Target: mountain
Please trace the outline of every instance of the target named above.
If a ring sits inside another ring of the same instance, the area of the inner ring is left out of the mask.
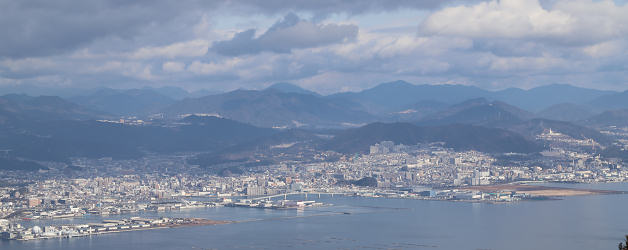
[[[286,93],[292,93],[305,94],[317,96],[321,95],[317,93],[309,90],[307,90],[296,85],[289,83],[276,83],[265,89],[269,90],[271,89]]]
[[[267,164],[278,163],[284,160],[278,154],[268,153],[272,151],[278,151],[284,153],[300,154],[304,161],[313,160],[304,156],[312,153],[312,148],[320,144],[323,139],[313,132],[300,129],[282,129],[271,135],[263,137],[253,141],[249,141],[232,146],[222,148],[209,153],[199,154],[187,162],[207,168],[213,168],[218,167],[218,170],[222,169],[221,165],[237,164],[241,166],[256,165],[262,163]],[[231,168],[228,170],[232,171],[235,169]]]
[[[525,110],[536,112],[556,104],[565,103],[585,104],[602,96],[616,94],[616,92],[581,88],[564,84],[547,85],[526,90],[515,88],[511,88],[499,91],[490,91],[471,86],[457,85],[416,85],[403,81],[396,81],[380,84],[372,88],[357,92],[340,93],[328,96],[330,98],[346,98],[364,105],[370,113],[377,114],[403,111],[409,105],[422,101],[435,101],[450,104],[458,103],[468,99],[481,98],[501,101],[516,106]]]
[[[185,114],[204,113],[217,114],[223,117],[263,127],[289,127],[312,126],[340,126],[344,123],[361,123],[374,119],[371,115],[363,111],[359,104],[345,100],[333,100],[308,94],[286,93],[272,89],[260,91],[252,90],[238,90],[218,95],[187,99],[177,102],[162,110],[171,117],[174,117]]]
[[[252,142],[262,138],[274,135],[277,131],[270,129],[256,127],[231,120],[214,117],[200,117],[192,116],[181,120],[180,125],[173,127],[149,126],[135,126],[104,122],[67,120],[42,122],[32,122],[19,127],[0,127],[0,149],[11,150],[10,154],[15,157],[45,161],[65,161],[71,157],[84,157],[93,158],[110,157],[126,159],[140,157],[146,152],[166,153],[216,150],[235,145]]]
[[[69,99],[72,101],[82,105],[109,113],[119,115],[131,115],[135,116],[146,115],[157,112],[163,108],[174,103],[176,101],[151,89],[138,89],[118,90],[105,88],[84,96],[77,96]]]
[[[53,96],[43,96],[35,97],[24,95],[11,94],[0,96],[0,125],[9,122],[17,123],[22,122],[44,121],[55,120],[92,119],[106,117],[107,115],[102,112],[92,110],[84,107],[67,101],[59,97]]]
[[[503,101],[526,110],[533,111],[538,111],[556,104],[565,103],[585,104],[595,99],[605,95],[613,94],[616,92],[581,88],[564,84],[553,84],[551,85],[546,85],[526,90],[517,89],[513,88],[495,92],[488,97],[494,98],[492,99]]]
[[[600,153],[603,157],[612,158],[617,158],[621,159],[625,162],[626,161],[628,161],[628,150],[622,147],[615,145],[611,145],[605,149],[601,152]]]
[[[581,122],[585,124],[601,127],[612,126],[628,126],[628,109],[621,109],[619,110],[612,110],[606,111],[600,114],[592,116],[586,119]]]
[[[365,111],[375,116],[388,117],[392,114],[407,111],[411,112],[413,104],[425,102],[436,102],[450,105],[474,98],[485,98],[489,100],[497,100],[533,112],[539,112],[553,105],[564,103],[571,103],[583,106],[593,106],[600,111],[612,109],[628,108],[628,92],[621,93],[575,87],[570,85],[560,84],[547,85],[526,90],[515,88],[511,88],[499,91],[490,91],[471,86],[441,84],[443,85],[416,85],[401,80],[390,82],[382,83],[372,88],[363,90],[359,92],[346,92],[323,96],[290,83],[276,83],[265,89],[267,91],[273,90],[281,93],[312,95],[326,99],[332,102],[348,102],[361,105]],[[42,87],[23,85],[25,86],[0,87],[0,93],[58,93],[63,96],[70,96],[69,100],[81,104],[88,105],[92,108],[119,115],[144,115],[152,113],[185,98],[198,98],[213,95],[220,95],[225,93],[206,90],[200,90],[192,92],[176,87],[145,88],[124,90],[102,89],[95,91],[86,91],[85,89],[69,88],[51,89]],[[404,120],[406,115],[392,119]]]
[[[431,101],[427,100],[425,101],[420,101],[404,107],[401,111],[393,112],[381,116],[383,120],[390,121],[414,121],[422,119],[429,116],[447,109],[449,105],[441,102],[435,101]]]
[[[423,125],[462,124],[468,124],[494,127],[504,124],[518,123],[533,117],[531,113],[505,103],[498,101],[491,102],[483,98],[476,98],[454,105],[442,111],[426,117],[417,123]]]
[[[35,162],[22,160],[11,158],[0,157],[0,170],[17,170],[34,171],[42,169],[47,169],[47,168]]]
[[[606,95],[600,97],[590,101],[589,104],[596,108],[600,110],[605,110],[628,109],[628,90],[620,93],[614,93]]]
[[[434,114],[415,123],[418,125],[427,126],[457,124],[466,124],[508,130],[519,134],[530,140],[535,140],[536,136],[550,129],[570,136],[577,139],[593,139],[602,144],[607,145],[611,143],[611,139],[594,129],[589,128],[569,122],[535,118],[533,114],[502,102],[498,101],[491,102],[482,98],[470,100],[454,105],[443,111]]]
[[[473,98],[490,96],[490,92],[476,87],[457,85],[416,85],[403,81],[394,81],[380,84],[375,87],[359,92],[349,92],[336,94],[328,96],[328,98],[342,98],[354,101],[363,105],[372,113],[384,113],[400,111],[407,106],[422,101],[434,101],[452,104]]]
[[[146,90],[150,90],[174,100],[180,100],[186,98],[191,97],[189,92],[181,88],[177,87],[170,86],[166,86],[164,87],[155,88],[149,87],[145,87],[141,89]]]
[[[537,113],[538,117],[547,119],[563,121],[576,121],[585,119],[594,115],[595,113],[592,108],[582,105],[571,103],[559,103],[561,104],[556,104],[542,110]]]
[[[191,91],[188,97],[189,98],[196,98],[213,95],[216,95],[224,93],[225,92],[220,91],[203,89],[199,89],[201,90],[197,90],[192,92]]]
[[[428,126],[424,127],[408,123],[373,123],[362,127],[353,129],[349,129],[339,133],[326,144],[325,148],[343,153],[347,153],[368,152],[369,146],[382,141],[392,141],[397,144],[414,145],[418,143],[433,142],[444,142],[446,147],[450,147],[459,150],[474,150],[491,153],[502,153],[511,152],[528,153],[537,152],[541,150],[540,146],[518,134],[507,130],[495,128],[488,128],[477,126],[460,124],[437,126]]]
[[[569,122],[543,119],[532,119],[522,122],[501,127],[503,128],[518,133],[528,138],[533,139],[538,135],[550,129],[557,132],[564,134],[576,139],[593,139],[603,145],[610,145],[613,141],[612,139],[596,130]]]
[[[64,98],[72,96],[80,95],[85,92],[90,90],[87,88],[61,87],[51,87],[32,84],[3,84],[0,88],[0,95],[15,94],[19,94],[33,96],[58,96]]]

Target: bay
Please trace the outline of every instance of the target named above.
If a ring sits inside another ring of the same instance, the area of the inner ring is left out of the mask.
[[[514,249],[616,249],[618,244],[628,232],[628,194],[567,197],[560,200],[532,201],[499,204],[356,197],[310,195],[307,200],[315,200],[334,205],[302,210],[282,210],[224,207],[191,209],[167,212],[138,214],[143,217],[198,217],[219,220],[232,220],[240,223],[221,225],[173,228],[117,233],[67,239],[56,239],[25,241],[0,241],[0,249],[133,249],[137,250],[152,249],[503,249],[507,250]],[[586,188],[628,191],[628,183],[609,183],[605,184],[550,184],[565,187]],[[103,220],[100,216],[74,219],[49,221],[35,221],[30,223],[80,223]],[[307,199],[303,196],[295,196],[291,199]],[[139,216],[135,214],[117,217]]]

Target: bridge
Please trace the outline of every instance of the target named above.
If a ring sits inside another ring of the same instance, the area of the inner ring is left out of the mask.
[[[307,200],[308,195],[313,195],[318,197],[319,199],[321,196],[321,194],[334,196],[332,195],[345,195],[348,193],[344,193],[324,192],[291,192],[289,193],[284,193],[272,195],[262,196],[261,196],[249,199],[252,200],[270,200],[270,199],[283,196],[286,200],[288,195],[305,195],[305,196]]]

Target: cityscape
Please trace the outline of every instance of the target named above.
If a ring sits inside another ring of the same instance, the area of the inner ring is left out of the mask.
[[[628,248],[628,0],[420,0],[323,0],[222,1],[0,0],[0,131],[0,250],[97,250],[120,249],[146,250],[287,249],[387,250],[436,249],[515,250],[544,249],[577,250]]]
[[[561,196],[622,193],[596,190],[547,189],[541,186],[531,189],[526,185],[506,185],[514,183],[522,184],[552,182],[585,183],[628,182],[628,169],[620,159],[604,159],[583,149],[600,146],[593,140],[578,140],[549,129],[536,138],[550,146],[548,151],[541,152],[539,158],[504,162],[491,155],[475,151],[456,151],[443,147],[442,143],[406,145],[385,141],[370,146],[368,154],[341,157],[333,162],[322,157],[318,162],[303,163],[296,160],[287,160],[274,165],[254,167],[239,175],[221,176],[209,173],[186,161],[186,155],[164,156],[155,155],[136,160],[90,159],[75,158],[71,164],[83,169],[75,176],[69,177],[64,172],[65,166],[42,171],[27,177],[18,172],[4,171],[2,182],[13,184],[0,189],[0,223],[3,239],[17,239],[24,240],[49,237],[72,237],[88,233],[163,226],[163,219],[131,219],[145,223],[118,222],[64,229],[34,226],[29,229],[20,225],[19,220],[55,219],[99,215],[133,214],[144,211],[164,211],[203,207],[232,206],[258,207],[271,209],[284,208],[305,208],[312,205],[324,205],[313,201],[289,201],[286,195],[307,194],[314,200],[322,194],[374,197],[473,202],[515,202],[544,199]],[[284,199],[266,203],[263,202],[277,197]],[[517,156],[508,152],[504,157]],[[623,137],[627,134],[612,132]]]

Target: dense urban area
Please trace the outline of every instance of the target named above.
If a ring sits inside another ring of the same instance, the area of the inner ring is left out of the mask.
[[[46,169],[25,176],[22,171],[5,171],[1,172],[0,205],[0,228],[2,238],[22,240],[57,237],[68,237],[164,226],[164,223],[183,223],[186,218],[176,220],[167,218],[145,219],[135,217],[126,221],[106,221],[94,224],[38,227],[23,227],[19,220],[53,219],[94,215],[131,214],[142,211],[163,211],[193,207],[222,206],[241,206],[271,208],[301,208],[320,204],[313,201],[292,201],[286,199],[287,195],[308,193],[313,200],[319,194],[327,194],[477,202],[509,202],[545,198],[550,196],[515,188],[488,189],[474,188],[526,182],[622,182],[628,180],[628,168],[622,160],[614,158],[604,158],[594,152],[602,146],[592,139],[577,139],[549,129],[536,137],[537,142],[547,145],[547,150],[533,156],[515,153],[489,154],[476,151],[457,151],[444,147],[442,143],[426,143],[414,145],[404,145],[383,141],[371,146],[367,154],[345,155],[330,151],[316,153],[306,162],[300,156],[284,153],[264,157],[276,157],[282,159],[279,163],[268,165],[263,164],[247,167],[243,173],[214,173],[187,161],[195,154],[149,155],[139,159],[129,160],[74,158],[70,165],[81,170],[69,172],[65,163],[49,163]],[[611,127],[601,132],[617,137],[616,146],[626,148],[627,129]]]

